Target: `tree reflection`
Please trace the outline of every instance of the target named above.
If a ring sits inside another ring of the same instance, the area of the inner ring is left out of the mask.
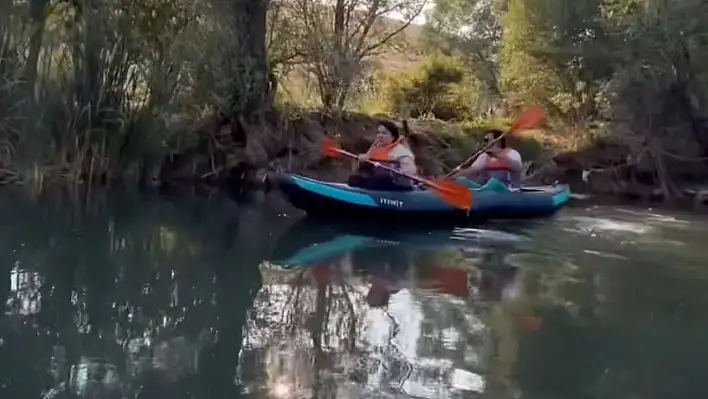
[[[460,281],[446,282],[437,281],[440,276],[452,276],[465,282],[472,268],[470,264],[460,265],[459,273],[450,272],[444,259],[428,259],[432,264],[420,261],[424,258],[415,254],[416,262],[402,249],[387,247],[378,249],[370,248],[295,271],[284,271],[271,264],[263,264],[264,286],[253,307],[246,347],[253,365],[263,361],[263,376],[246,375],[243,362],[241,379],[253,381],[249,391],[281,397],[359,397],[370,394],[400,394],[426,398],[460,397],[484,390],[484,384],[489,330],[484,321],[483,307],[470,306],[473,299],[470,288],[460,289]]]
[[[347,359],[355,349],[356,334],[361,323],[360,313],[357,308],[361,294],[346,278],[348,271],[338,263],[326,263],[312,268],[291,273],[282,272],[268,265],[263,265],[263,272],[266,283],[256,299],[249,322],[247,344],[248,358],[263,363],[263,367],[252,367],[263,370],[264,375],[246,375],[246,366],[242,364],[241,379],[252,381],[254,390],[263,389],[276,396],[301,395],[309,397],[328,397],[333,393],[338,380],[337,372],[347,367]]]
[[[511,380],[519,337],[514,307],[497,305],[504,282],[488,280],[497,271],[479,272],[486,265],[498,269],[507,249],[475,248],[474,257],[457,249],[423,252],[392,246],[348,254],[293,272],[262,261],[282,226],[260,207],[243,207],[218,199],[208,203],[199,200],[176,202],[120,195],[94,203],[93,212],[81,212],[54,199],[35,202],[7,197],[0,199],[0,215],[6,223],[0,229],[0,255],[5,260],[0,267],[0,294],[6,301],[5,311],[0,317],[0,385],[0,397],[91,398],[231,398],[245,396],[287,398],[364,397],[368,395],[406,395],[424,398],[457,398],[490,391],[486,379]],[[509,355],[494,353],[493,334]]]
[[[241,392],[234,384],[246,314],[261,284],[260,274],[257,267],[262,257],[257,246],[239,244],[228,228],[249,232],[252,239],[263,221],[259,216],[240,211],[238,219],[227,220],[213,208],[229,211],[223,203],[176,203],[126,196],[107,201],[108,208],[96,213],[80,212],[53,199],[30,202],[23,198],[4,197],[0,209],[2,220],[0,254],[3,258],[0,292],[5,300],[5,311],[0,318],[0,383],[0,397],[45,397],[50,398],[90,397],[113,398],[136,397],[233,397]]]

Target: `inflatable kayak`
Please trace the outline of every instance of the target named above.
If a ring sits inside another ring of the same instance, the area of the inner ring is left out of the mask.
[[[279,179],[279,187],[287,199],[296,207],[312,215],[322,215],[351,218],[397,218],[409,221],[465,221],[471,219],[512,218],[528,218],[546,216],[554,213],[569,201],[570,191],[568,185],[560,185],[536,187],[525,187],[518,190],[502,192],[498,190],[472,189],[471,209],[469,213],[449,205],[434,191],[426,189],[417,189],[410,191],[377,191],[353,187],[342,183],[326,182],[294,174],[284,174]]]

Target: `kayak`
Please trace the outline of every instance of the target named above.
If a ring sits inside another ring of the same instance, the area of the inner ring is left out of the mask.
[[[472,194],[469,212],[457,208],[447,203],[433,190],[422,188],[409,191],[381,191],[352,187],[343,183],[328,182],[293,174],[280,175],[278,182],[281,191],[292,205],[304,211],[309,215],[325,215],[329,217],[399,219],[409,221],[447,221],[464,222],[472,219],[531,218],[551,215],[564,206],[570,198],[569,186],[561,184],[550,186],[528,187],[502,192],[498,190],[470,189]]]

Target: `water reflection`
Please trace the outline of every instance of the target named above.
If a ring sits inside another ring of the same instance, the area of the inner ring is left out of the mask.
[[[706,254],[689,222],[666,217],[567,211],[554,220],[526,223],[499,223],[445,232],[403,231],[297,223],[266,204],[254,206],[219,197],[170,199],[116,193],[81,208],[65,197],[30,200],[8,190],[0,199],[0,296],[6,305],[0,316],[0,398],[332,398],[394,397],[457,398],[679,397],[700,399],[705,391],[705,313]]]
[[[115,198],[106,211],[77,213],[70,207],[60,208],[55,200],[42,200],[35,204],[22,199],[0,206],[3,222],[1,255],[4,266],[0,295],[7,299],[4,314],[0,319],[0,388],[4,397],[191,397],[195,394],[216,397],[241,393],[233,384],[247,311],[261,285],[259,242],[245,245],[236,236],[267,219],[254,208],[249,212],[216,215],[200,202],[169,203],[158,199],[137,199],[127,196]],[[229,206],[216,202],[209,205],[228,212]]]
[[[276,263],[292,270],[288,273],[278,272],[279,290],[291,291],[274,307],[302,311],[302,297],[311,305],[295,323],[302,328],[317,326],[314,331],[310,328],[312,347],[300,346],[279,352],[285,359],[313,359],[315,377],[296,379],[297,371],[310,370],[309,363],[297,364],[283,360],[280,377],[270,377],[281,388],[285,381],[309,393],[315,389],[311,384],[322,380],[317,360],[322,351],[331,359],[328,365],[339,365],[323,372],[333,381],[325,385],[334,389],[323,396],[361,397],[376,393],[403,394],[411,397],[432,398],[465,397],[490,391],[486,380],[491,377],[496,394],[500,394],[500,387],[508,390],[510,371],[503,371],[514,367],[518,322],[529,331],[538,328],[538,320],[520,312],[510,314],[498,304],[522,298],[518,269],[506,263],[505,258],[525,237],[501,230],[461,229],[450,232],[405,232],[334,226],[305,221],[301,225],[293,227],[281,238],[282,245],[275,249]],[[291,326],[294,320],[286,310],[278,316],[289,320],[280,326]],[[490,327],[491,323],[508,332],[496,335]],[[323,321],[317,303],[329,315]],[[284,336],[293,332],[286,328],[279,336]],[[293,355],[304,351],[310,355]]]

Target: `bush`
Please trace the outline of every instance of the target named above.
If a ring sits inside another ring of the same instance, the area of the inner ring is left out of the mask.
[[[479,85],[459,59],[443,55],[435,54],[424,60],[418,67],[407,73],[382,74],[376,78],[378,87],[382,88],[378,94],[377,99],[372,101],[378,111],[410,118],[432,117],[443,120],[462,120],[476,118],[480,113],[480,94]]]

